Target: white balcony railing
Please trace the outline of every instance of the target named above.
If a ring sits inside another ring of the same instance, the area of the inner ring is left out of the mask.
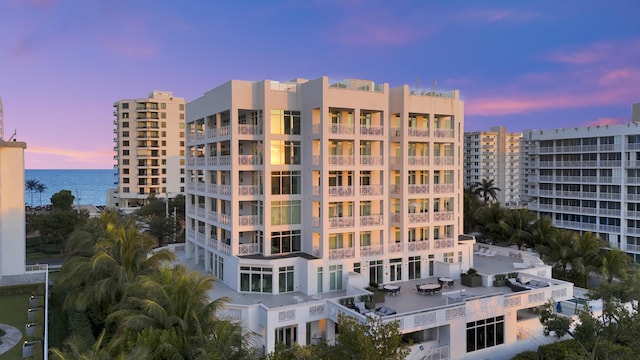
[[[377,214],[373,215],[370,215],[360,216],[360,226],[378,226],[383,224],[383,215],[381,214]]]
[[[355,257],[355,248],[351,247],[353,248],[348,248],[330,249],[329,252],[329,259],[332,260],[342,259],[353,258]]]

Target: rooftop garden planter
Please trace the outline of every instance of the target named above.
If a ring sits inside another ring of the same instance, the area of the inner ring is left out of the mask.
[[[475,269],[471,268],[465,273],[461,274],[461,283],[463,286],[472,287],[478,287],[482,286],[482,278],[477,272]]]

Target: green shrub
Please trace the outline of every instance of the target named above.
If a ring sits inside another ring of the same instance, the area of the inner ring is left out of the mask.
[[[541,345],[538,349],[539,358],[542,359],[567,360],[586,359],[590,358],[583,348],[574,340],[570,339],[571,340],[560,341],[545,345]]]
[[[510,359],[512,360],[539,360],[538,352],[529,350],[518,354],[515,356]]]

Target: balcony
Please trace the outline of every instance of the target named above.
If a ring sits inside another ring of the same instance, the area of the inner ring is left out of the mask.
[[[238,255],[245,255],[260,254],[261,252],[260,244],[258,243],[249,243],[247,244],[239,244],[238,253]]]
[[[429,221],[429,215],[428,211],[423,213],[409,213],[408,215],[408,219],[409,223],[425,223]]]
[[[250,226],[261,225],[260,216],[258,215],[240,215],[238,219],[239,226]]]
[[[383,187],[380,185],[364,185],[359,187],[361,196],[378,196],[383,195]]]
[[[434,221],[452,221],[454,217],[454,212],[452,211],[441,211],[439,212],[435,212],[433,213],[433,217]]]
[[[366,215],[360,216],[360,226],[366,227],[367,226],[378,226],[383,225],[383,215],[381,214],[375,214],[371,215]]]
[[[434,165],[438,166],[445,165],[445,166],[454,165],[454,157],[450,156],[443,156],[441,157],[434,157]]]
[[[328,192],[330,197],[341,197],[352,196],[354,195],[353,188],[352,186],[329,186],[329,188]]]
[[[260,185],[239,185],[238,188],[238,195],[241,196],[255,196],[260,195],[262,194]]]
[[[429,185],[427,184],[418,184],[414,185],[408,185],[408,194],[412,195],[415,194],[429,194]]]
[[[434,132],[434,137],[439,138],[452,138],[454,135],[454,130],[452,129],[435,129]]]
[[[398,253],[403,251],[403,244],[399,242],[397,243],[389,243],[388,248],[388,252],[391,253]]]
[[[332,134],[353,135],[354,133],[354,127],[353,125],[345,124],[330,124],[329,131]]]
[[[330,217],[329,220],[329,227],[332,228],[344,228],[353,227],[355,223],[354,217]]]
[[[452,248],[454,245],[454,239],[452,238],[443,238],[441,239],[435,239],[434,242],[434,249],[439,249]]]
[[[243,124],[239,124],[238,127],[238,133],[241,135],[260,135],[263,133],[262,126],[254,125]]]
[[[427,239],[422,239],[424,240],[414,241],[409,241],[408,244],[408,250],[411,252],[429,250],[429,240]]]
[[[360,165],[362,165],[379,166],[384,165],[383,157],[381,156],[365,155],[361,155],[360,158]]]
[[[407,160],[407,164],[411,166],[425,166],[429,165],[429,158],[426,156],[408,156]]]
[[[329,249],[329,260],[335,260],[353,258],[355,257],[355,248],[351,247],[352,248],[347,248]]]
[[[409,127],[408,130],[408,136],[413,137],[419,137],[423,138],[425,137],[429,137],[429,129],[427,128],[421,128]]]
[[[347,166],[354,165],[354,157],[351,155],[330,155],[328,161],[329,159],[329,165],[336,166]]]
[[[378,256],[383,254],[383,249],[382,245],[372,245],[368,246],[361,246],[360,249],[360,256],[365,257]]]
[[[241,165],[262,165],[263,161],[263,156],[261,155],[239,155],[238,158],[238,164]]]
[[[434,184],[434,192],[435,194],[452,193],[454,192],[454,188],[453,184]]]
[[[360,126],[360,134],[363,135],[370,135],[377,136],[384,135],[384,128],[381,126]]]

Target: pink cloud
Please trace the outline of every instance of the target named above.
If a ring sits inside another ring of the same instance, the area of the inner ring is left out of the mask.
[[[602,62],[610,63],[619,61],[621,59],[628,59],[637,58],[640,53],[640,38],[633,38],[629,39],[604,42],[597,42],[580,48],[556,50],[552,53],[545,56],[544,58],[551,61],[570,64],[579,65]]]
[[[27,143],[27,148],[25,151],[25,168],[31,169],[38,168],[99,168],[97,169],[111,168],[114,163],[113,157],[114,153],[112,150],[76,150],[30,146]]]
[[[629,122],[629,119],[621,118],[607,118],[603,117],[587,123],[586,125],[591,126],[613,125],[619,124],[623,124]]]
[[[459,18],[468,19],[473,19],[491,23],[494,22],[507,20],[511,21],[522,22],[528,21],[539,16],[539,14],[534,12],[518,11],[502,9],[484,9],[480,10],[471,10],[462,12],[458,16]]]

